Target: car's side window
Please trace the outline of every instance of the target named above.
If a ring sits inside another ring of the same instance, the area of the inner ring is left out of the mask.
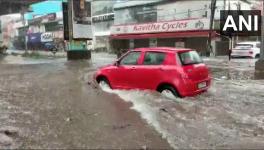
[[[137,65],[138,60],[140,56],[141,52],[134,51],[136,52],[131,52],[123,58],[122,59],[120,62],[120,65]]]
[[[143,64],[146,65],[160,65],[164,62],[165,58],[165,53],[161,52],[146,52],[145,55]]]

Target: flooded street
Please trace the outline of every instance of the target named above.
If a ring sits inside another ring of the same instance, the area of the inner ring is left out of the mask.
[[[215,81],[209,92],[194,98],[174,99],[170,100],[162,97],[160,95],[149,92],[131,91],[111,91],[118,95],[126,101],[134,103],[132,109],[133,109],[141,113],[142,118],[146,119],[148,123],[155,127],[155,129],[163,135],[174,148],[197,148],[201,149],[212,148],[233,148],[237,149],[244,148],[264,148],[264,109],[263,94],[264,86],[253,83],[220,81]]]
[[[251,80],[251,66],[244,72],[230,69],[211,67],[214,79],[212,86],[209,91],[196,97],[168,99],[156,92],[132,90],[130,91],[102,89],[92,83],[92,76],[95,70],[102,65],[111,63],[116,59],[114,55],[95,53],[91,61],[68,62],[64,59],[35,60],[22,58],[18,56],[8,56],[0,61],[0,148],[99,148],[103,149],[120,148],[124,149],[131,148],[161,148],[166,149],[171,148],[188,149],[192,148],[209,149],[229,148],[238,149],[262,149],[264,145],[264,80]],[[208,59],[206,63],[210,64]]]
[[[171,148],[166,139],[162,139],[160,135],[139,116],[137,112],[129,109],[131,104],[125,102],[115,95],[106,93],[86,83],[88,82],[85,76],[92,75],[94,70],[91,62],[82,61],[76,62],[69,62],[58,60],[50,60],[46,63],[35,64],[38,60],[25,59],[25,65],[21,62],[18,64],[4,62],[0,66],[0,148],[38,148],[42,149],[61,148],[98,148],[102,149],[111,148],[125,149],[130,148]],[[34,61],[31,65],[28,61]]]

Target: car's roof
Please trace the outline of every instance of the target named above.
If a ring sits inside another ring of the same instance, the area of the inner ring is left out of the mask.
[[[133,50],[136,51],[154,51],[169,52],[178,52],[191,51],[192,49],[185,48],[181,48],[167,47],[150,47],[146,48],[137,48]]]

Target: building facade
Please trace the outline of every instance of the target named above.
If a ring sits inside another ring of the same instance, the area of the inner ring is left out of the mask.
[[[15,26],[17,21],[20,20],[21,16],[22,15],[15,13],[17,14],[13,14],[5,15],[0,16],[0,47],[2,46],[6,46],[8,48],[13,48],[14,46],[13,42],[14,44],[16,33],[16,26]]]
[[[0,3],[0,5],[2,9],[0,9],[0,16],[3,15],[11,14],[20,13],[22,9],[23,9],[34,3],[39,2],[44,0],[23,0],[25,1],[17,0],[1,0]]]
[[[63,26],[62,3],[61,1],[42,1],[44,2],[35,3],[29,6],[32,8],[32,12],[25,14],[25,25],[24,27],[22,18],[19,22],[16,23],[17,32],[16,39],[14,43],[16,49],[25,49],[25,43],[27,43],[27,48],[30,50],[47,50],[47,46],[45,45],[56,45],[60,50],[64,49]]]
[[[117,3],[114,7],[115,19],[114,24],[111,28],[111,45],[112,49],[116,49],[117,51],[143,47],[155,47],[159,46],[182,47],[196,49],[201,55],[205,54],[207,47],[207,42],[209,34],[210,24],[211,1],[184,0],[178,1],[156,0],[154,1],[130,1]],[[219,36],[217,32],[219,28],[220,11],[232,7],[231,10],[235,6],[237,1],[227,1],[217,1],[215,13],[215,18],[213,26],[212,38],[212,43],[213,55],[224,55],[228,53],[229,46],[229,40]],[[243,1],[238,4],[244,9],[250,4],[244,4]]]
[[[97,51],[106,51],[110,52],[112,51],[110,45],[109,36],[110,38],[110,28],[114,23],[114,16],[113,7],[116,1],[112,0],[113,1],[99,1],[96,0],[92,1],[92,20],[93,40],[93,49]]]

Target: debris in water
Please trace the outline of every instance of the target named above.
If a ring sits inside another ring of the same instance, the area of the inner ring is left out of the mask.
[[[168,113],[168,111],[164,108],[160,108],[161,111]]]
[[[0,129],[0,133],[4,134],[8,136],[13,136],[18,135],[18,128],[8,126]]]
[[[114,125],[113,128],[114,130],[127,128],[128,127],[132,125],[130,124],[123,124],[125,125],[121,125],[117,126],[119,125]]]
[[[66,119],[67,122],[69,122],[73,120],[69,117],[67,118]]]
[[[97,89],[98,87],[94,82],[90,81],[88,81],[87,84],[91,86],[93,87],[91,88]]]

